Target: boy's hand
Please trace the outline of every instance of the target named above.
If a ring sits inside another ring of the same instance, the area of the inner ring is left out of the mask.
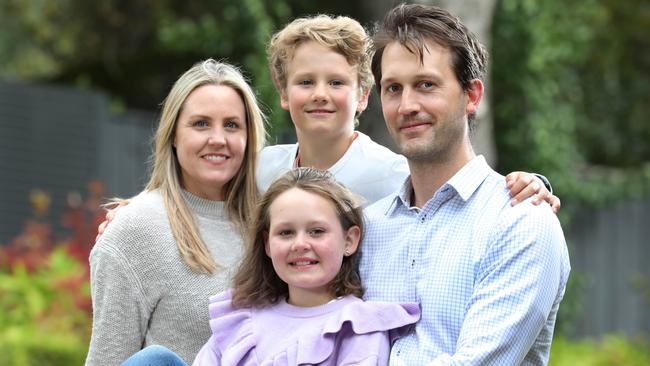
[[[113,219],[120,208],[129,204],[131,200],[127,199],[121,199],[121,200],[113,202],[104,207],[108,208],[105,216],[105,220],[99,225],[97,229],[98,233],[96,237],[95,242],[99,239],[104,232],[106,228]]]
[[[534,195],[532,202],[533,204],[537,205],[544,201],[548,202],[554,212],[557,213],[561,206],[561,202],[559,198],[551,193],[545,186],[543,182],[538,177],[531,173],[523,172],[512,172],[505,177],[507,186],[510,190],[510,193],[512,197],[511,203],[513,206]]]

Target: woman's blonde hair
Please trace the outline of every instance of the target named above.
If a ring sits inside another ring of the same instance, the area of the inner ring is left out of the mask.
[[[274,181],[260,200],[247,236],[244,258],[234,279],[232,300],[234,305],[244,307],[269,305],[288,295],[288,285],[282,281],[275,271],[271,260],[266,253],[265,246],[271,221],[269,212],[271,204],[283,193],[293,188],[300,189],[321,196],[333,204],[339,221],[344,232],[354,226],[358,226],[362,237],[363,233],[363,215],[359,199],[352,192],[336,181],[333,175],[326,171],[303,167],[294,169],[284,174]],[[358,247],[355,252],[348,256],[344,257],[341,267],[337,275],[328,286],[330,293],[336,297],[350,295],[360,297],[364,294],[358,272],[358,264],[359,252]]]
[[[170,223],[179,251],[187,265],[195,272],[214,273],[218,266],[201,237],[193,214],[182,197],[181,171],[173,145],[178,117],[189,94],[198,87],[206,85],[222,85],[230,87],[238,93],[245,105],[247,142],[243,162],[238,172],[224,187],[225,208],[229,218],[243,235],[245,220],[252,215],[258,196],[255,178],[255,169],[257,154],[265,143],[265,118],[258,105],[253,90],[237,68],[228,64],[209,59],[196,64],[182,75],[176,82],[164,101],[159,125],[154,138],[153,168],[151,177],[146,187],[147,190],[159,190],[162,196]]]

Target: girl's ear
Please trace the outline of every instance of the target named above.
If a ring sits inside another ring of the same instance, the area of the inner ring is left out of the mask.
[[[355,225],[349,228],[346,233],[345,238],[345,255],[347,256],[351,255],[356,252],[358,247],[361,235],[361,231],[359,227]]]
[[[268,257],[271,257],[269,242],[269,235],[267,231],[266,230],[263,234],[263,239],[264,243],[265,251]]]

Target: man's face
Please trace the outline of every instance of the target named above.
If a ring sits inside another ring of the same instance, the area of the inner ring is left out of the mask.
[[[380,94],[384,118],[390,133],[402,154],[412,161],[448,161],[459,150],[467,137],[467,127],[466,116],[469,110],[474,108],[467,95],[462,89],[452,69],[451,54],[449,50],[431,41],[427,40],[422,63],[419,57],[397,42],[389,43],[384,50],[381,65],[382,71],[381,90]]]

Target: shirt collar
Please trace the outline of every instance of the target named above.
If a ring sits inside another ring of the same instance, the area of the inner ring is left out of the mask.
[[[489,174],[491,170],[483,155],[478,155],[471,160],[464,166],[450,179],[440,187],[439,191],[449,187],[453,188],[458,194],[463,201],[467,201],[474,193]],[[394,212],[400,205],[409,209],[411,200],[411,195],[413,191],[410,175],[402,185],[399,191],[395,195],[386,209],[385,214],[388,215]]]

